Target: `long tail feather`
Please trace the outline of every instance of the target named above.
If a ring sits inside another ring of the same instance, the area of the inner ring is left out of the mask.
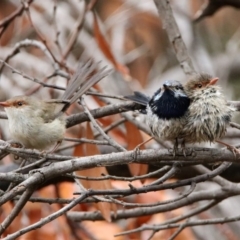
[[[144,94],[140,92],[134,92],[134,95],[126,96],[123,97],[125,98],[132,101],[140,104],[144,106],[148,106],[147,105],[150,100],[150,98]]]
[[[150,98],[144,94],[140,92],[134,92],[134,95],[126,96],[124,96],[124,98],[132,101],[140,105],[139,110],[141,113],[145,114],[147,113],[146,108],[146,107],[150,100]]]
[[[64,93],[61,98],[62,103],[66,102],[66,104],[62,107],[61,111],[57,114],[57,116],[61,115],[61,113],[66,111],[69,106],[76,101],[84,94],[94,85],[102,79],[111,73],[112,70],[106,70],[106,68],[101,68],[103,69],[98,70],[99,64],[95,63],[91,60],[88,61],[84,63],[80,62],[78,67],[75,73],[70,80],[68,85]]]

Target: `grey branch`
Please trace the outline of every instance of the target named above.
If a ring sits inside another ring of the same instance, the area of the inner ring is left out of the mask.
[[[178,61],[185,74],[188,76],[194,75],[196,72],[190,57],[189,57],[185,43],[184,43],[180,32],[177,24],[174,18],[173,14],[169,0],[154,0],[155,3],[158,10],[159,15],[163,23],[163,26],[167,33],[169,39],[172,45]]]

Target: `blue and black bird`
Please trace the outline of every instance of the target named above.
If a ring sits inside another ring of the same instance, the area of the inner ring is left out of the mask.
[[[150,98],[144,94],[139,92],[134,92],[134,95],[130,96],[125,96],[125,98],[135,102],[141,105],[139,111],[147,115],[146,122],[150,129],[153,135],[162,139],[167,140],[174,141],[174,154],[178,146],[178,139],[183,137],[183,128],[186,124],[187,120],[187,114],[190,103],[190,99],[185,92],[183,87],[181,83],[177,81],[166,81],[160,89],[154,93],[154,95]]]

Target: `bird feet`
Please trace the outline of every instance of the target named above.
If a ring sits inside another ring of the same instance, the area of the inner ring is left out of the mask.
[[[60,141],[58,141],[54,147],[45,153],[49,154],[52,154],[53,153],[58,149],[62,142],[62,140]]]
[[[186,151],[185,140],[183,139],[181,143],[181,146],[184,157],[186,157],[187,153],[186,155]]]
[[[187,150],[185,146],[185,143],[184,138],[181,143],[181,147],[182,153],[184,156],[185,158],[187,156],[186,151]],[[178,139],[176,139],[173,147],[173,157],[175,157],[177,152],[178,152]]]
[[[10,145],[11,147],[16,148],[24,148],[24,145],[18,142],[11,142]]]
[[[187,153],[188,151],[187,150],[189,149],[185,148],[177,149],[179,148],[173,148],[172,155],[173,153],[173,157],[176,157],[176,155],[181,155],[182,152],[182,155],[185,157],[187,157]],[[179,151],[181,150],[181,152]]]
[[[173,150],[173,157],[175,157],[177,152],[178,152],[178,139],[176,138],[174,143]]]
[[[25,149],[25,146],[19,142],[16,142],[12,141],[11,143],[10,141],[10,146],[14,148],[20,148]],[[14,160],[18,160],[20,157],[16,155],[14,155]]]
[[[233,146],[224,142],[217,140],[216,141],[216,142],[223,145],[227,147],[227,149],[228,149],[234,154],[235,158],[239,157],[240,155],[240,150]]]
[[[239,158],[237,157],[240,156],[240,150],[233,146],[228,146],[230,147],[226,147],[234,154],[235,158]]]
[[[141,145],[142,146],[154,138],[152,137],[148,139],[141,143],[136,146],[133,150],[135,154],[136,157],[139,153]]]

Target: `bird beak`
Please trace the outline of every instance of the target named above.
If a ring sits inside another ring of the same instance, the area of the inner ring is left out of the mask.
[[[216,78],[211,79],[209,85],[215,85],[219,79],[219,78],[216,77]]]
[[[170,85],[170,83],[169,85],[166,81],[163,85],[164,90],[169,89]]]
[[[0,102],[0,106],[5,107],[9,107],[11,105],[7,102]]]

